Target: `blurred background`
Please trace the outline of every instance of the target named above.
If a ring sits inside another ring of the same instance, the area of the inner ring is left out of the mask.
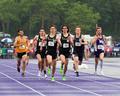
[[[90,42],[90,41],[95,33],[95,30],[96,26],[101,26],[103,29],[103,34],[105,34],[107,40],[107,44],[105,48],[105,56],[108,57],[119,57],[120,55],[120,0],[0,0],[0,58],[14,58],[13,53],[14,53],[13,46],[14,39],[17,34],[17,29],[22,28],[27,36],[31,39],[37,34],[38,34],[40,27],[45,28],[45,29],[48,34],[49,30],[49,27],[53,24],[55,24],[58,30],[58,34],[61,30],[61,26],[64,24],[68,25],[72,34],[74,33],[74,28],[77,26],[81,26],[82,30],[82,33],[85,34],[85,38]],[[90,51],[91,49],[91,57],[93,57],[93,53],[94,49],[91,45]]]

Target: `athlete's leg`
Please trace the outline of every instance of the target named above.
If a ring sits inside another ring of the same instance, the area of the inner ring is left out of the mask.
[[[99,58],[95,57],[95,74],[97,74],[97,70],[98,62]]]
[[[101,73],[103,76],[103,65],[104,53],[101,53],[100,56],[100,63]]]
[[[18,58],[17,61],[17,71],[20,72],[20,68],[21,62],[21,58]]]
[[[56,70],[56,59],[53,59],[52,66],[52,81],[56,80],[54,79],[54,75]]]
[[[27,58],[26,63],[28,66],[29,60],[29,53],[27,53]]]
[[[42,59],[40,54],[37,54],[36,56],[38,60],[38,67],[39,73],[38,71],[38,76],[41,76],[42,70]]]
[[[46,66],[47,68],[46,63],[46,58],[44,58],[43,61],[43,65],[44,69],[43,67],[44,71],[44,75],[46,79],[47,78],[46,71]]]
[[[76,74],[77,78],[79,76],[78,69],[79,61],[79,57],[78,56],[74,56],[73,59],[74,59],[74,63]]]
[[[64,55],[60,55],[60,59],[62,64],[65,66],[66,63],[67,63],[66,60],[66,59]],[[64,66],[64,73],[65,71],[65,67]]]
[[[46,57],[48,66],[49,66],[48,71],[49,76],[51,74],[51,70],[52,60],[52,56],[51,55],[47,55]]]
[[[25,74],[26,69],[26,65],[27,55],[26,54],[22,56],[22,76],[26,75]]]

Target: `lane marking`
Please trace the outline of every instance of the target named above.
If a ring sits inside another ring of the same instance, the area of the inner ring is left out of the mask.
[[[98,96],[104,96],[99,94],[98,94],[94,92],[82,89],[78,87],[77,87],[67,84],[57,81],[54,81],[57,83],[68,87],[82,91],[88,93]],[[4,66],[17,70],[16,69],[10,66],[6,65],[1,65]],[[27,71],[26,72],[26,73],[36,76],[38,76],[34,74]],[[51,80],[47,78],[47,80],[50,80],[52,82]],[[45,80],[46,80],[46,79],[45,78]]]
[[[91,80],[86,79],[89,81],[94,82],[95,82],[102,85],[105,85],[113,87],[120,88],[120,86],[112,84],[103,83],[99,81]],[[16,70],[17,69],[8,65],[3,65],[1,66],[5,66]],[[85,79],[81,79],[80,77],[78,78],[79,77],[67,76],[70,77],[75,78],[81,80],[87,80]],[[37,75],[27,71],[25,72],[34,76],[38,76]],[[58,68],[57,70],[59,71]],[[82,73],[84,73],[83,71]],[[89,74],[88,72],[87,74]]]
[[[22,83],[19,81],[13,78],[8,75],[1,72],[0,73],[1,74],[8,78],[12,80],[25,87],[29,89],[38,94],[42,96],[47,96],[42,93],[37,91],[31,87],[23,83]]]

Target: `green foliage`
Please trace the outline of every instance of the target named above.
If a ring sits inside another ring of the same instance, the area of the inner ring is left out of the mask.
[[[45,28],[48,33],[49,31],[49,26],[52,26],[50,25],[55,24],[57,27],[58,31],[60,31],[61,25],[66,24],[68,24],[71,30],[71,32],[73,32],[76,26],[81,26],[83,32],[88,32],[92,35],[96,24],[103,27],[105,34],[109,35],[113,35],[113,36],[118,38],[119,37],[120,29],[119,27],[120,23],[120,1],[118,0],[0,0],[0,31],[2,31],[10,33],[14,36],[17,34],[16,32],[18,28],[22,28],[25,30],[26,34],[32,37],[36,34],[37,34],[39,30],[41,27]],[[118,33],[117,37],[115,34],[117,34]]]
[[[95,28],[95,26],[97,22],[100,18],[100,17],[99,13],[97,13],[93,12],[92,8],[87,6],[88,5],[84,4],[75,3],[71,6],[73,7],[69,9],[67,13],[66,19],[66,23],[70,24],[70,25],[72,28],[73,30],[76,26],[80,26],[84,31],[89,31],[94,28]]]

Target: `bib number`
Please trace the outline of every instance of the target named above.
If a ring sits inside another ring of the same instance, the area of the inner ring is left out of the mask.
[[[40,46],[44,47],[45,45],[45,43],[39,42],[39,46]]]
[[[80,42],[75,42],[75,46],[81,46]]]
[[[98,45],[98,49],[104,50],[104,46],[102,45]]]
[[[43,45],[41,44],[43,43],[39,42],[39,46]]]
[[[49,41],[48,44],[48,46],[54,46],[54,42]]]
[[[64,43],[63,46],[63,48],[69,48],[69,44],[68,43]]]
[[[20,48],[21,49],[25,49],[26,48],[25,45],[21,45]]]

